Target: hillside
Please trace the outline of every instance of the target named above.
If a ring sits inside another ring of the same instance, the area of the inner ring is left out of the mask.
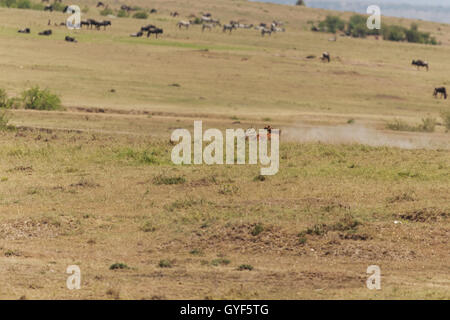
[[[146,19],[101,16],[95,0],[74,0],[84,11],[82,19],[111,20],[108,28],[71,30],[58,25],[68,17],[62,13],[0,7],[0,88],[17,103],[25,90],[36,85],[60,96],[63,108],[55,111],[20,108],[0,109],[0,268],[8,271],[0,273],[0,297],[15,299],[372,299],[449,299],[448,249],[450,204],[450,134],[443,115],[450,110],[450,100],[432,97],[435,87],[450,87],[450,25],[386,17],[383,22],[409,27],[415,21],[421,30],[431,32],[443,44],[436,46],[347,37],[310,31],[309,21],[319,21],[332,13],[348,20],[350,13],[238,0],[179,0],[126,0],[127,5],[158,9]],[[202,120],[205,128],[229,129],[271,126],[281,129],[280,170],[275,176],[260,176],[260,165],[175,165],[171,160],[171,133],[180,127],[192,131],[195,120]],[[255,25],[281,19],[285,31],[263,36],[255,29],[238,29],[226,34],[220,27],[202,32],[198,24],[179,30],[177,22],[208,12],[225,24],[232,20]],[[78,264],[83,278],[80,291],[66,289],[66,267]],[[382,290],[367,290],[367,267],[371,265],[382,267]],[[149,23],[165,30],[160,37],[129,37]],[[411,66],[413,58],[429,61],[429,71]],[[105,0],[115,14],[125,2]],[[319,60],[324,50],[331,54],[330,64]],[[52,29],[52,36],[40,36],[37,32]],[[69,35],[77,39],[76,43],[63,41]],[[30,35],[16,32],[28,26]],[[169,14],[176,10],[181,16],[174,18]]]

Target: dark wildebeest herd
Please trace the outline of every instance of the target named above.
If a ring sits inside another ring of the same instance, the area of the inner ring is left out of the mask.
[[[260,23],[257,25],[245,23],[241,20],[232,20],[228,23],[222,25],[219,19],[214,19],[211,13],[200,13],[200,15],[191,14],[187,16],[188,20],[181,20],[175,25],[180,29],[189,29],[194,25],[201,25],[202,33],[206,30],[211,31],[217,27],[221,27],[223,33],[227,33],[232,34],[234,30],[241,29],[252,29],[260,31],[262,37],[279,32],[285,32],[284,24],[280,21],[272,21],[272,23]],[[111,20],[106,20],[98,21],[94,19],[87,19],[80,22],[79,29],[102,30],[112,26]],[[142,27],[138,32],[129,35],[132,37],[143,37],[145,33],[149,39],[152,34],[157,38],[164,33],[163,29],[151,24]],[[412,65],[417,67],[417,69],[424,68],[429,72],[429,62],[419,59],[417,60],[412,60]],[[447,99],[447,92],[445,87],[437,87],[434,91],[433,96],[437,98],[439,97]],[[142,9],[123,4],[119,9],[127,12],[136,11]],[[331,55],[327,52],[323,52],[320,61],[331,63]],[[51,29],[47,29],[37,33],[41,36],[51,36],[53,33]],[[44,7],[44,11],[53,12],[56,6],[53,4],[49,4]],[[99,0],[96,6],[98,8],[108,9],[108,5]],[[32,33],[29,27],[18,30],[18,33],[27,34]],[[76,38],[69,36],[65,36],[64,41],[77,43]],[[174,11],[169,14],[173,18],[181,16],[179,11]],[[64,13],[72,13],[68,5],[61,11]],[[148,11],[152,14],[158,12],[155,8]],[[62,26],[67,24],[64,21],[54,26]],[[55,4],[57,2],[61,3],[63,0],[54,0]],[[311,55],[306,58],[310,59],[316,56]],[[42,2],[49,2],[49,0],[42,0]],[[47,25],[51,25],[50,19]],[[336,37],[334,39],[329,41],[336,41]]]

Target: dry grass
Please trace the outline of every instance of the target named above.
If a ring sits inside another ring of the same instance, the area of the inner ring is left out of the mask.
[[[433,87],[445,83],[450,67],[447,60],[449,26],[422,22],[423,30],[440,30],[443,45],[438,47],[341,38],[335,43],[328,43],[328,36],[305,31],[306,21],[326,15],[324,11],[239,1],[156,1],[151,4],[161,12],[147,20],[115,19],[109,31],[77,31],[78,44],[67,44],[62,40],[67,30],[54,28],[55,36],[46,39],[14,33],[27,20],[33,32],[45,28],[49,13],[0,9],[0,62],[5,74],[0,83],[12,96],[35,84],[60,94],[67,111],[12,110],[10,122],[18,128],[0,132],[0,263],[1,297],[6,298],[208,299],[413,298],[449,298],[448,248],[450,203],[450,154],[445,126],[438,124],[434,133],[386,131],[386,122],[397,118],[410,123],[419,123],[423,117],[439,119],[448,102],[431,98]],[[284,129],[281,146],[281,167],[277,175],[260,179],[258,166],[174,166],[170,160],[170,133],[176,128],[192,129],[194,120],[202,119],[205,127],[225,128],[259,126],[267,122]],[[245,16],[249,23],[279,19],[287,21],[287,32],[262,39],[256,31],[241,30],[230,36],[217,30],[203,35],[199,29],[178,31],[168,12],[176,9],[184,16],[206,10],[225,21]],[[359,133],[358,125],[382,135],[388,146],[371,146],[339,140],[332,144],[312,142],[297,129],[342,127],[351,134]],[[165,28],[164,38],[157,40],[128,38],[142,24],[153,22]],[[365,289],[366,268],[375,263],[382,270],[382,290],[375,292]],[[82,289],[71,291],[66,288],[66,267],[75,264],[82,268]],[[421,57],[431,62],[430,72],[417,72],[408,61]],[[327,49],[334,59],[331,65],[305,59],[308,54],[319,55]],[[389,146],[399,138],[421,143],[407,149]],[[89,17],[97,17],[94,1],[90,1]],[[57,12],[50,17],[56,22],[65,17]],[[129,3],[145,6],[145,2],[134,0]]]

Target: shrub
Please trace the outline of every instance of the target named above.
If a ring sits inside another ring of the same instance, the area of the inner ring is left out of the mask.
[[[37,86],[28,89],[22,93],[23,105],[25,109],[44,110],[61,110],[63,109],[60,98],[56,95],[52,93],[47,89],[42,90]]]
[[[6,91],[4,89],[0,89],[0,109],[12,109],[10,108],[16,109],[20,108],[22,104],[22,100],[21,99],[16,97],[12,98],[8,98]]]
[[[332,33],[336,33],[339,29],[339,31],[343,31],[345,29],[345,25],[346,25],[345,21],[338,17],[339,16],[334,16],[328,15],[325,20],[319,23],[319,27],[320,31],[321,31]]]
[[[28,0],[18,0],[17,3],[17,8],[22,9],[31,9],[32,5],[30,1]]]
[[[443,119],[443,123],[446,128],[446,129],[450,131],[450,111],[445,111],[441,113],[441,118]]]
[[[129,269],[129,268],[126,264],[122,263],[116,263],[112,264],[109,268],[110,270],[125,269]]]
[[[248,264],[243,264],[239,266],[238,269],[240,271],[248,270],[249,271],[253,270],[253,266],[252,266]]]
[[[211,265],[216,266],[223,265],[227,265],[231,263],[232,262],[228,259],[224,258],[218,258],[216,259],[215,259],[211,261]]]
[[[114,11],[113,10],[109,8],[106,8],[101,11],[100,12],[101,15],[104,16],[113,15]]]
[[[9,122],[9,115],[7,111],[5,110],[1,110],[0,113],[0,131],[3,131],[8,130],[12,127],[8,124]]]
[[[133,14],[133,18],[138,19],[147,19],[148,17],[148,13],[144,12],[145,11],[141,11],[139,12],[135,12],[137,13]]]
[[[172,266],[172,265],[171,261],[167,260],[160,260],[159,264],[158,264],[160,268],[171,268]]]
[[[256,224],[251,232],[251,233],[253,236],[257,236],[258,235],[264,231],[264,228],[262,224],[261,223],[257,223],[259,224]]]
[[[7,108],[8,106],[8,97],[5,90],[0,88],[0,108]]]
[[[122,18],[129,17],[129,13],[128,12],[124,10],[120,10],[117,15],[117,17]]]
[[[435,130],[436,123],[436,119],[428,117],[429,118],[426,118],[422,119],[422,124],[418,126],[418,131],[430,132],[434,132]]]
[[[168,176],[159,175],[154,178],[153,181],[155,185],[167,185],[182,184],[186,182],[185,178],[181,176],[175,177],[166,177]]]

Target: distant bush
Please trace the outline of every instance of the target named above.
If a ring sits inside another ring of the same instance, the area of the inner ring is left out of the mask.
[[[394,25],[388,25],[384,24],[381,30],[376,30],[378,29],[371,30],[366,27],[367,19],[364,15],[354,14],[350,18],[348,22],[347,22],[336,16],[327,16],[324,20],[319,23],[319,28],[315,27],[314,22],[308,20],[308,24],[312,25],[311,30],[324,32],[335,33],[338,31],[343,31],[346,35],[358,38],[364,38],[369,35],[382,35],[384,40],[395,41],[404,41],[412,43],[416,43],[436,45],[439,44],[436,39],[437,38],[431,36],[430,33],[419,31],[418,25],[414,23],[411,25],[409,29],[402,26]]]
[[[101,9],[100,14],[103,16],[113,15],[114,13],[114,11],[113,10],[109,8],[106,8],[102,10]]]
[[[8,98],[8,96],[5,90],[4,89],[0,89],[0,109],[17,109],[21,107],[22,105],[22,99],[16,97],[12,98]]]
[[[27,9],[31,9],[32,7],[32,2],[31,4],[30,0],[0,0],[0,6],[3,7],[12,8]]]
[[[336,33],[339,29],[339,31],[343,31],[345,29],[346,23],[346,22],[339,17],[337,16],[332,16],[330,15],[325,18],[325,20],[319,23],[319,30],[323,32]]]
[[[445,111],[441,113],[441,118],[443,119],[443,123],[447,130],[450,131],[450,111]]]
[[[429,132],[434,132],[435,130],[436,123],[436,119],[428,117],[423,119],[422,120],[422,124],[418,126],[418,131]]]
[[[122,18],[129,17],[129,13],[128,12],[124,10],[120,10],[117,14],[117,17]]]
[[[32,3],[28,0],[17,0],[17,8],[22,9],[31,9],[32,7]]]
[[[11,127],[9,124],[9,115],[6,110],[1,110],[0,113],[0,131],[4,131],[10,129]]]
[[[422,119],[422,123],[418,125],[411,125],[401,120],[397,119],[392,122],[387,123],[387,128],[392,130],[399,131],[423,132],[434,132],[436,124],[436,120],[433,118],[428,118],[430,117]]]
[[[8,98],[7,94],[5,90],[0,88],[0,108],[7,108],[8,106]]]
[[[144,12],[145,11],[141,11],[139,12],[135,12],[137,13],[133,14],[133,18],[138,19],[147,19],[148,17],[148,13]]]
[[[65,9],[66,5],[60,2],[58,2],[54,1],[52,4],[54,12],[55,11],[61,12]]]
[[[60,98],[56,95],[52,93],[47,89],[41,90],[37,85],[27,90],[22,93],[23,106],[25,109],[44,110],[61,110],[63,109]]]

